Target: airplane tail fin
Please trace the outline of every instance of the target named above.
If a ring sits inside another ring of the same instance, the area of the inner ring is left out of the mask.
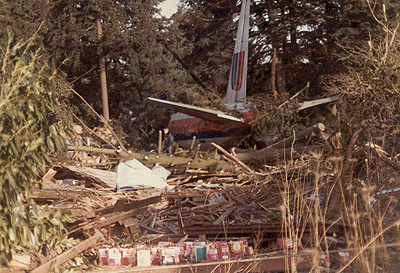
[[[238,110],[243,109],[246,97],[247,70],[248,56],[249,23],[250,9],[250,0],[243,0],[242,3],[240,16],[234,51],[228,85],[227,89],[227,93],[224,99],[224,101],[228,109],[231,110],[237,109]]]

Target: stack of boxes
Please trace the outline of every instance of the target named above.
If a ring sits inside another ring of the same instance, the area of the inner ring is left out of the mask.
[[[193,262],[197,262],[205,260],[226,260],[232,258],[239,259],[243,257],[253,255],[254,253],[253,248],[249,246],[247,239],[240,239],[227,242],[222,241],[214,242],[206,242],[202,241],[186,242],[175,244],[167,242],[161,242],[155,247],[139,246],[135,248],[102,248],[98,250],[99,258],[99,264],[111,266],[126,265],[148,266],[155,265],[175,265],[181,263],[184,259]]]

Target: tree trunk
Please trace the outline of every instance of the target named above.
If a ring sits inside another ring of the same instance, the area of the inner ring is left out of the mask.
[[[276,92],[276,58],[277,60],[276,52],[276,48],[274,48],[273,51],[273,55],[271,69],[271,90],[273,94],[274,96]]]
[[[330,151],[331,147],[328,145],[321,145],[303,146],[298,144],[299,141],[307,139],[310,139],[313,135],[324,131],[325,127],[323,123],[318,123],[303,130],[295,134],[294,136],[288,137],[270,146],[260,150],[237,154],[236,153],[236,158],[244,163],[251,162],[258,162],[262,163],[273,162],[284,159],[289,158],[294,155],[296,156],[300,154],[307,153],[311,151],[321,150]]]
[[[245,163],[251,162],[263,164],[268,163],[273,163],[281,160],[293,158],[297,157],[302,154],[309,153],[315,151],[324,151],[328,152],[331,151],[331,146],[326,144],[321,145],[303,146],[293,147],[282,149],[266,148],[261,150],[249,152],[247,153],[237,154],[236,158]]]
[[[273,81],[275,81],[275,88],[277,87],[277,91],[282,95],[286,96],[286,89],[285,78],[283,72],[283,65],[280,57],[280,53],[282,42],[278,40],[279,36],[277,33],[277,14],[278,12],[273,1],[268,1],[268,16],[269,18],[268,27],[271,40],[271,44],[273,49],[273,61],[276,60],[275,67],[275,75]],[[272,70],[271,72],[271,80],[272,78]],[[274,88],[272,88],[272,92],[274,92]],[[271,82],[272,86],[274,84]]]
[[[103,116],[105,120],[105,122],[109,123],[109,111],[108,98],[108,94],[106,76],[105,56],[103,56],[103,51],[101,47],[99,45],[99,58],[100,76],[101,88],[102,98]],[[100,19],[97,20],[98,39],[101,40],[102,36],[102,28]]]
[[[276,75],[278,89],[283,98],[287,99],[288,95],[287,93],[286,80],[284,65],[281,58],[278,58],[277,61],[277,77]]]
[[[277,149],[286,148],[292,146],[293,142],[296,141],[300,141],[309,138],[314,134],[316,134],[325,131],[325,125],[322,123],[318,123],[305,129],[299,132],[298,132],[293,136],[288,137],[266,148],[272,148]]]

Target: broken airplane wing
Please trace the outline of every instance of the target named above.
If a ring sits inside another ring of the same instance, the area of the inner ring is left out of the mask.
[[[245,122],[243,118],[238,118],[227,114],[223,112],[186,104],[174,102],[148,97],[148,99],[151,103],[175,110],[177,112],[184,113],[188,115],[192,116],[212,122],[220,124],[224,124],[230,122],[242,123]]]
[[[336,95],[328,97],[311,101],[305,101],[301,103],[297,109],[299,111],[312,107],[336,101],[341,99],[341,96],[339,95]]]

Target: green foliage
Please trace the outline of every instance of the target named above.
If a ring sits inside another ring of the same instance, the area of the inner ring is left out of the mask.
[[[32,39],[11,45],[12,38],[4,54],[1,58],[0,90],[0,259],[10,259],[14,253],[24,250],[39,250],[45,245],[54,246],[63,235],[65,231],[61,216],[58,212],[48,211],[39,211],[30,198],[33,186],[37,183],[39,175],[45,171],[45,166],[51,162],[51,154],[64,147],[64,143],[60,134],[61,126],[55,118],[56,103],[55,98],[56,87],[62,84],[62,80],[55,74],[50,74],[48,69],[41,61],[39,45]]]

